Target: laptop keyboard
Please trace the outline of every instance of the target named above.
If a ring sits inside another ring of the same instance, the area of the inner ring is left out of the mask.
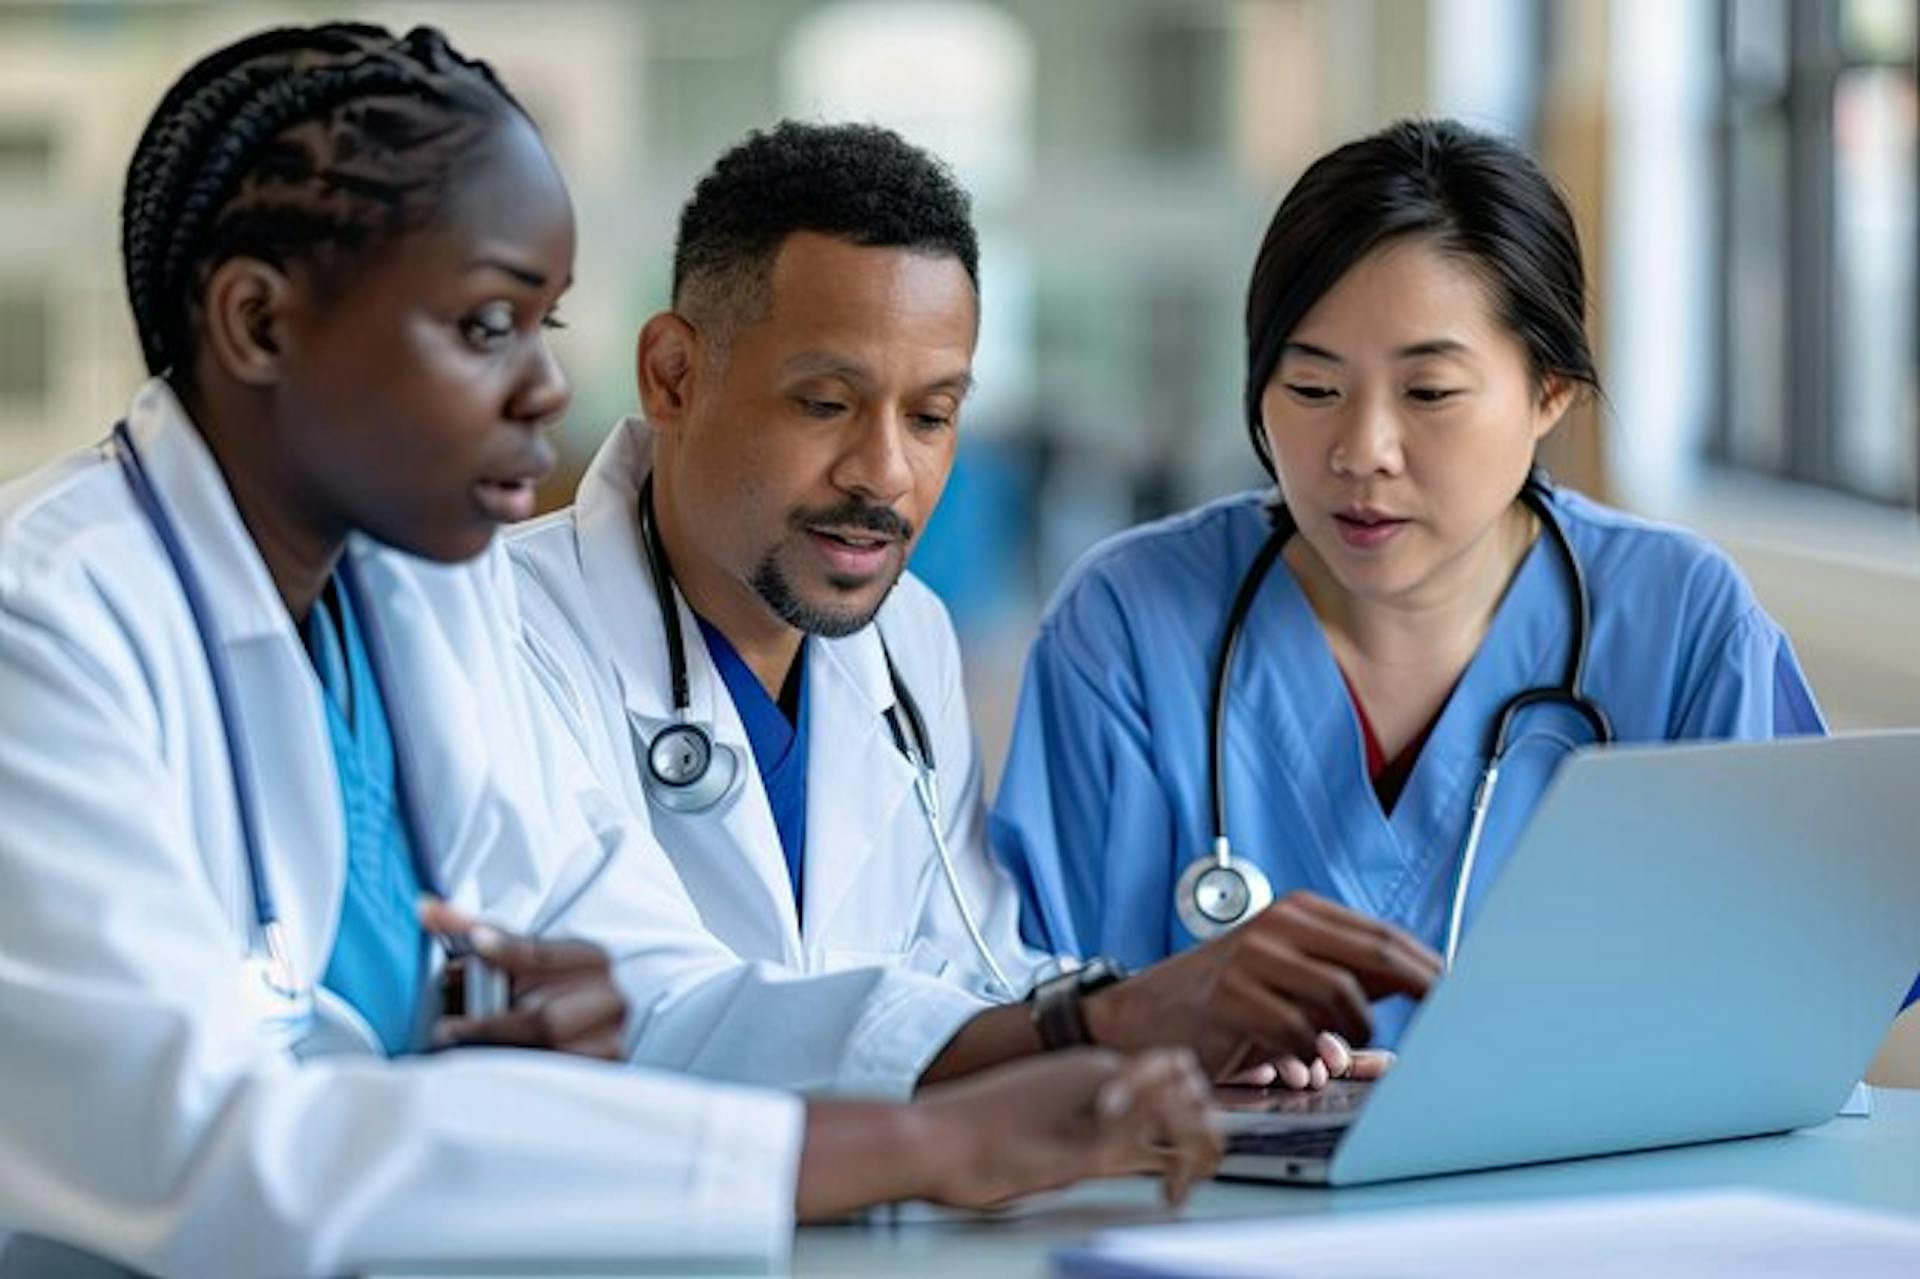
[[[1331,1127],[1260,1132],[1241,1132],[1230,1134],[1227,1141],[1227,1154],[1234,1155],[1279,1156],[1300,1159],[1326,1158],[1331,1156],[1346,1131],[1344,1127]]]
[[[1298,1091],[1281,1088],[1259,1088],[1232,1086],[1217,1086],[1214,1091],[1216,1105],[1227,1111],[1245,1115],[1326,1116],[1342,1116],[1358,1110],[1369,1095],[1371,1083],[1344,1079],[1331,1082],[1323,1089]]]

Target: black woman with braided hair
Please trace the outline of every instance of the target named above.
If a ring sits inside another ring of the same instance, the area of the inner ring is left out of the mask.
[[[868,970],[805,979],[741,963],[706,935],[653,837],[603,798],[521,674],[512,583],[494,530],[527,514],[570,392],[546,340],[573,269],[574,221],[565,186],[535,126],[495,76],[433,31],[332,24],[261,33],[207,56],[164,95],[129,165],[123,222],[128,295],[151,377],[104,443],[0,488],[0,1115],[0,1238],[5,1265],[30,1270],[67,1247],[161,1274],[307,1274],[478,1258],[750,1255],[777,1261],[793,1223],[909,1196],[979,1207],[1086,1176],[1151,1171],[1175,1199],[1218,1158],[1198,1069],[1186,1054],[1065,1053],[988,1071],[901,1102],[810,1099],[686,1079],[740,1061],[819,1062],[810,1091],[905,1096],[951,1024],[932,978]],[[505,978],[500,1008],[445,1010],[444,949]]]

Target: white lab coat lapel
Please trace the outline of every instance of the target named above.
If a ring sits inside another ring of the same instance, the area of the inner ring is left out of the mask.
[[[311,857],[311,848],[343,846],[341,802],[318,681],[265,565],[254,546],[211,453],[164,383],[154,380],[136,397],[127,424],[150,480],[175,527],[208,599],[210,642],[223,649],[235,687],[236,711],[253,777],[264,871],[282,916],[298,977],[316,985],[332,947],[337,903],[343,888],[345,857]],[[254,936],[253,902],[243,868],[235,895],[237,936]],[[275,779],[270,792],[262,779]]]
[[[663,614],[653,588],[636,520],[639,486],[651,469],[652,432],[642,418],[623,420],[597,454],[581,484],[575,509],[582,573],[592,600],[615,601],[607,639],[638,761],[644,768],[647,742],[674,718]],[[799,918],[777,830],[738,711],[728,697],[692,611],[676,591],[675,604],[686,645],[690,712],[695,722],[707,726],[716,744],[736,751],[748,773],[742,785],[712,811],[684,815],[649,807],[654,833],[678,866],[696,902],[737,901],[744,896],[732,888],[701,892],[698,879],[748,877],[766,908],[761,918],[771,947],[795,968],[803,964]]]
[[[516,891],[502,886],[539,882],[539,869],[530,863],[526,840],[500,838],[505,806],[487,802],[481,782],[504,771],[487,761],[496,742],[476,711],[489,700],[478,691],[485,686],[493,699],[515,683],[491,666],[492,651],[480,646],[466,652],[454,650],[445,620],[431,616],[431,603],[420,596],[409,575],[459,572],[408,559],[370,539],[355,534],[348,547],[362,592],[364,637],[382,673],[399,780],[408,788],[411,814],[420,829],[408,832],[423,844],[418,853],[434,868],[436,882],[421,885],[425,890],[446,893],[456,905],[470,907],[484,897],[496,919],[508,917],[516,904]]]
[[[843,639],[808,642],[809,735],[807,769],[807,828],[804,875],[806,908],[805,934],[811,944],[848,931],[834,928],[838,912],[873,908],[903,914],[913,903],[898,901],[874,903],[855,892],[865,866],[880,843],[894,845],[903,803],[913,803],[913,770],[895,744],[883,716],[896,702],[878,627],[872,624]]]

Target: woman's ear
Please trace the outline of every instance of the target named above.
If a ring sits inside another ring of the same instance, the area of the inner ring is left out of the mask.
[[[282,349],[292,291],[288,277],[276,267],[258,259],[237,256],[220,263],[209,280],[203,301],[203,351],[226,375],[247,386],[264,387],[276,383],[280,378]]]
[[[1542,378],[1536,404],[1533,437],[1536,443],[1549,435],[1564,417],[1579,389],[1581,384],[1560,374],[1549,373]]]
[[[690,322],[674,312],[660,312],[647,320],[637,339],[636,366],[640,403],[648,422],[656,427],[672,430],[688,412],[697,376],[699,334]]]

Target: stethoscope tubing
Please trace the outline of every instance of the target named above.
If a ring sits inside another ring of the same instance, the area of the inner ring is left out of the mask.
[[[1607,746],[1615,740],[1611,722],[1603,709],[1583,692],[1591,625],[1591,598],[1582,563],[1552,505],[1552,487],[1543,470],[1534,468],[1518,497],[1540,519],[1569,575],[1573,637],[1561,683],[1522,690],[1505,701],[1489,724],[1483,773],[1476,786],[1466,840],[1456,861],[1444,943],[1444,960],[1450,970],[1457,950],[1472,872],[1514,723],[1522,711],[1541,705],[1562,705],[1585,720],[1597,746]],[[1246,571],[1232,602],[1214,665],[1209,706],[1209,786],[1213,836],[1206,858],[1223,869],[1236,863],[1228,834],[1225,753],[1226,702],[1234,661],[1251,605],[1298,525],[1284,505],[1276,502],[1270,510],[1271,530]],[[1248,863],[1238,872],[1245,876],[1263,875]]]
[[[237,711],[237,698],[228,666],[213,639],[212,614],[198,574],[159,495],[152,484],[124,420],[115,424],[113,436],[127,483],[161,546],[185,598],[213,688],[237,807],[255,920],[261,931],[279,933],[280,913],[263,860],[257,800],[244,728]]]
[[[173,520],[153,484],[124,420],[114,427],[113,436],[128,485],[159,542],[184,595],[214,690],[237,807],[255,921],[275,963],[287,963],[284,925],[264,860],[258,799],[233,677],[215,635],[206,592]],[[421,886],[436,896],[445,896],[436,865],[426,853],[425,831],[414,802],[415,793],[406,763],[408,748],[405,720],[398,712],[384,662],[385,643],[377,611],[369,605],[349,555],[343,551],[335,570],[367,635],[367,654],[395,739],[395,796],[410,837],[409,854]]]
[[[936,857],[972,947],[1006,998],[1014,998],[1015,990],[986,941],[959,882],[958,871],[945,837],[932,738],[916,701],[894,663],[876,623],[876,632],[895,700],[882,714],[894,744],[913,771],[913,790],[931,836]],[[666,634],[674,723],[695,729],[709,738],[708,758],[713,759],[712,735],[692,721],[689,670],[674,578],[652,506],[652,475],[641,482],[637,502],[644,554]]]
[[[1226,819],[1225,714],[1232,669],[1253,601],[1296,527],[1290,513],[1284,506],[1273,507],[1273,527],[1242,579],[1232,603],[1212,673],[1209,718],[1209,739],[1210,797],[1213,826],[1212,852],[1218,866],[1227,866],[1230,856]]]

